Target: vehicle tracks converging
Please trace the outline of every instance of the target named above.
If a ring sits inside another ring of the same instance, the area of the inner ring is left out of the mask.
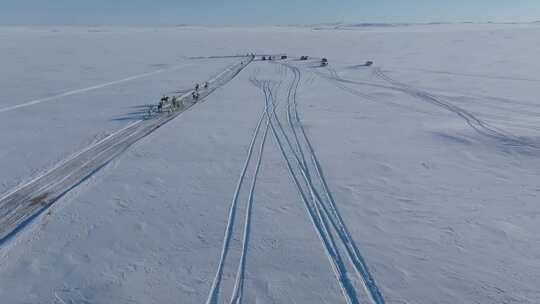
[[[292,102],[288,102],[289,107],[288,118],[290,128],[294,130],[295,125],[299,130],[301,135],[300,140],[295,131],[293,132],[302,160],[307,182],[312,184],[312,175],[319,181],[320,192],[316,191],[311,185],[313,195],[319,203],[324,213],[328,217],[340,240],[344,246],[347,254],[355,270],[360,277],[373,303],[384,303],[384,299],[373,278],[368,268],[366,263],[352,237],[339,211],[326,179],[322,168],[314,148],[307,135],[297,109],[297,92],[299,80],[291,96]],[[306,159],[302,150],[300,141],[304,141],[307,152],[311,161],[311,165]],[[287,66],[297,73],[299,79],[301,74],[299,68]]]
[[[347,303],[358,303],[367,301],[377,304],[384,303],[384,299],[345,223],[340,213],[330,190],[321,165],[302,123],[297,106],[297,92],[301,82],[301,72],[299,68],[289,64],[282,64],[292,77],[286,92],[286,124],[282,123],[277,111],[278,99],[277,91],[270,81],[260,80],[255,77],[252,81],[262,92],[264,96],[264,110],[251,141],[253,145],[263,119],[267,117],[265,132],[271,131],[291,177],[303,203],[313,227],[316,232]],[[230,209],[221,256],[216,275],[209,294],[207,304],[218,303],[217,295],[223,272],[223,261],[227,253],[234,223],[237,194],[240,184],[243,180],[252,149],[250,148],[243,171],[242,171]],[[241,303],[242,279],[242,273],[245,267],[245,260],[241,258],[236,278],[235,287],[229,303]],[[249,220],[250,208],[248,204],[246,214],[246,222],[244,226],[244,231],[249,231]],[[243,249],[247,244],[246,233],[244,232]]]
[[[26,183],[12,190],[0,198],[0,247],[35,218],[61,198],[93,175],[132,145],[205,98],[215,90],[234,78],[237,74],[251,62],[253,58],[249,57],[228,67],[210,80],[208,89],[201,90],[199,100],[195,101],[189,92],[179,97],[185,104],[183,111],[168,113],[162,113],[150,119],[144,120],[138,120],[115,132],[66,159],[49,170]]]

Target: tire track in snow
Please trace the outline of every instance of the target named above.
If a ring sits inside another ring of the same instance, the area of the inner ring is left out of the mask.
[[[326,70],[332,75],[329,76],[323,73],[317,68],[313,69],[314,74],[322,78],[330,81],[334,85],[338,88],[350,94],[371,102],[379,103],[382,101],[374,97],[369,94],[364,93],[358,90],[351,87],[344,85],[347,83],[360,85],[364,85],[382,88],[386,89],[397,90],[397,88],[392,86],[386,85],[370,82],[359,82],[340,78],[337,74],[333,68],[327,67]],[[385,99],[384,103],[394,106],[418,112],[424,112],[406,105],[386,100]]]
[[[328,220],[322,215],[320,209],[307,197],[306,192],[312,190],[305,190],[300,181],[298,175],[295,171],[290,161],[282,141],[272,121],[275,120],[285,139],[289,148],[293,154],[295,153],[283,129],[275,111],[271,111],[274,112],[268,115],[274,119],[270,119],[270,127],[287,166],[287,168],[301,197],[313,226],[318,235],[340,287],[347,303],[359,303],[356,291],[350,279],[344,262],[337,248],[335,240],[333,236],[329,231]],[[265,96],[265,104],[273,102],[274,97],[271,91],[266,87],[261,87]]]
[[[292,97],[292,102],[288,100],[289,108],[292,108],[294,115],[288,112],[289,123],[291,129],[298,128],[305,144],[317,177],[322,187],[321,191],[326,195],[326,201],[323,200],[317,190],[313,189],[313,193],[324,212],[328,217],[344,245],[350,260],[353,264],[356,271],[364,283],[364,287],[370,296],[373,303],[384,303],[384,299],[373,278],[362,255],[350,234],[338,209],[323,172],[322,168],[300,118],[297,107],[297,97],[298,81]],[[310,170],[304,157],[303,149],[299,148],[304,166],[302,170],[307,171],[306,178],[310,184],[312,184]],[[300,70],[296,67],[286,64],[292,71],[300,76]],[[296,132],[293,132],[298,147],[302,146]],[[290,116],[294,117],[292,122]]]
[[[242,239],[242,245],[240,257],[237,267],[235,280],[230,301],[230,303],[241,303],[243,294],[246,263],[251,224],[251,218],[253,207],[255,190],[257,179],[260,169],[269,127],[269,123],[267,109],[268,105],[265,104],[250,141],[247,155],[237,183],[229,209],[219,262],[217,268],[206,302],[208,304],[215,304],[219,303],[219,297],[221,286],[223,279],[223,274],[230,248],[230,244],[234,231],[235,220],[238,210],[239,197],[246,178],[246,174],[252,158],[255,145],[260,133],[263,122],[266,118],[266,123],[258,152],[254,171],[249,192],[248,200],[245,208],[244,225]],[[254,79],[251,79],[252,82],[258,82]]]
[[[540,144],[535,141],[517,136],[508,132],[501,130],[489,124],[470,112],[462,108],[444,100],[440,97],[423,90],[408,85],[397,81],[389,77],[379,68],[373,68],[374,75],[389,85],[345,79],[339,76],[335,70],[330,67],[326,69],[330,72],[330,76],[323,75],[322,73],[318,72],[319,75],[327,79],[333,80],[339,83],[346,83],[358,85],[363,85],[398,91],[427,102],[455,114],[464,120],[470,128],[479,134],[485,137],[491,138],[508,146],[529,148],[537,150],[540,149]],[[365,97],[365,94],[359,92],[349,87],[342,85],[338,85],[338,87],[355,95]]]
[[[219,303],[219,296],[220,286],[223,278],[223,274],[225,263],[230,247],[230,243],[233,233],[234,226],[238,205],[238,200],[246,174],[248,168],[250,163],[255,145],[261,126],[266,114],[263,112],[252,136],[245,161],[237,183],[229,209],[224,238],[223,239],[222,248],[215,276],[212,283],[206,303],[209,304],[214,304]]]
[[[4,113],[22,108],[31,106],[42,103],[56,100],[61,98],[79,94],[103,88],[147,77],[181,68],[181,66],[177,66],[171,68],[165,69],[161,69],[150,72],[140,74],[113,81],[100,84],[84,88],[67,91],[63,93],[43,98],[36,99],[19,104],[2,108],[0,108],[0,113]]]
[[[237,266],[233,290],[229,303],[240,304],[243,300],[246,260],[248,251],[251,219],[256,181],[258,174],[262,157],[267,133],[271,131],[273,136],[284,159],[289,173],[299,193],[314,228],[320,240],[331,267],[347,303],[360,303],[357,289],[349,274],[356,273],[361,281],[368,300],[375,304],[385,303],[357,248],[349,234],[338,211],[310,142],[305,131],[298,127],[301,123],[296,106],[296,95],[301,79],[300,71],[290,66],[283,66],[286,70],[280,69],[281,77],[286,77],[287,70],[293,71],[293,79],[287,89],[287,119],[290,130],[286,130],[280,120],[276,111],[278,103],[276,89],[271,87],[271,82],[266,80],[260,80],[255,77],[251,79],[252,83],[261,90],[264,96],[264,110],[253,133],[247,155],[229,209],[222,249],[216,272],[206,303],[211,304],[220,303],[219,295],[230,248],[230,242],[234,234],[235,218],[240,207],[238,198],[242,190],[242,186],[246,181],[246,173],[252,162],[256,141],[261,140],[245,211],[240,259]],[[259,139],[263,122],[266,117],[266,121],[263,138]],[[313,175],[319,178],[319,188],[312,180]],[[331,202],[325,201],[320,193],[324,193],[327,198],[332,198]],[[293,133],[292,141],[287,132]],[[349,262],[344,259],[348,258]]]
[[[0,198],[0,247],[2,245],[54,203],[93,175],[132,145],[196,104],[189,93],[180,98],[187,103],[183,112],[164,113],[153,119],[137,121],[117,131],[105,138],[75,154],[46,172],[24,184],[16,188]],[[201,91],[199,103],[215,90],[232,79],[246,66],[251,62],[251,58],[229,67],[211,80],[209,89]]]
[[[384,81],[398,87],[402,92],[430,103],[447,110],[459,116],[474,130],[481,135],[492,138],[512,146],[523,146],[531,148],[540,149],[539,144],[523,138],[522,138],[496,128],[487,123],[466,110],[441,99],[425,91],[397,81],[388,76],[379,68],[374,68],[373,71],[375,75]]]
[[[400,70],[411,70],[424,73],[437,74],[447,75],[452,76],[460,76],[476,78],[481,78],[493,80],[507,80],[512,81],[533,82],[540,83],[540,79],[536,79],[523,77],[513,77],[497,75],[486,75],[482,74],[464,73],[448,71],[438,70],[432,70],[417,68],[403,68]]]
[[[241,256],[237,271],[235,283],[230,303],[239,304],[242,302],[244,283],[246,263],[247,251],[249,243],[249,238],[251,222],[251,217],[256,183],[258,174],[261,166],[263,154],[269,128],[269,120],[267,120],[262,140],[260,145],[258,157],[256,163],[256,167],[249,194],[248,202],[244,225],[243,238],[242,243]]]

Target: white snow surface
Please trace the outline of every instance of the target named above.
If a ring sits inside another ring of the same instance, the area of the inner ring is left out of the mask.
[[[300,71],[297,101],[301,123],[312,145],[342,218],[386,303],[540,303],[540,162],[540,60],[540,25],[461,24],[325,29],[285,27],[237,28],[2,27],[0,33],[0,196],[97,140],[139,118],[138,106],[156,102],[162,94],[188,89],[220,72],[239,58],[190,58],[255,53],[287,53],[290,59],[280,62]],[[265,110],[265,96],[252,80],[266,80],[274,89],[278,116],[285,128],[288,88],[294,80],[292,69],[278,63],[254,61],[229,83],[137,144],[59,201],[0,247],[0,303],[208,303],[220,260],[230,208],[257,124]],[[242,303],[344,303],[348,300],[286,164],[297,165],[291,152],[286,160],[264,116],[241,191],[216,303],[231,303],[240,256],[246,254]],[[243,249],[245,214],[251,215],[248,241]],[[368,291],[358,288],[358,303],[370,303]],[[250,184],[255,180],[251,213],[248,208]],[[330,59],[328,68],[317,67],[320,56]],[[363,285],[356,273],[348,272],[356,287]],[[301,54],[314,57],[307,61],[296,60]],[[371,67],[360,66],[369,59],[375,62]],[[260,156],[260,170],[254,173]]]

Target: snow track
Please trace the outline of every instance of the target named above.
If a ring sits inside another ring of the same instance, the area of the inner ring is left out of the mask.
[[[295,171],[283,144],[283,139],[280,138],[272,121],[270,124],[274,137],[287,164],[287,168],[294,183],[298,190],[311,221],[322,243],[323,247],[347,302],[348,303],[358,303],[358,299],[355,288],[353,287],[344,265],[343,259],[336,250],[335,242],[331,234],[329,234],[327,222],[322,218],[318,209],[308,197],[306,192],[310,191],[304,188],[300,180],[299,173]],[[262,87],[265,94],[265,101],[267,104],[272,101],[273,96],[266,87]],[[289,148],[291,147],[290,142],[285,135]],[[272,114],[276,119],[277,117],[274,112]],[[282,128],[279,129],[284,133]]]
[[[151,119],[145,120],[139,120],[130,124],[68,158],[48,171],[25,184],[16,188],[0,198],[0,247],[33,219],[39,215],[59,199],[79,185],[102,168],[132,145],[183,112],[163,113]],[[209,88],[200,91],[200,101],[215,90],[235,77],[252,60],[247,58],[240,62],[232,65],[209,81]],[[184,111],[196,104],[188,92],[180,98],[185,104]]]
[[[221,252],[215,276],[210,289],[206,303],[208,304],[219,303],[219,298],[224,269],[230,248],[230,242],[233,236],[236,216],[239,211],[238,208],[239,197],[246,180],[246,174],[251,163],[254,149],[264,120],[266,121],[259,149],[257,154],[257,158],[246,207],[244,222],[244,227],[242,241],[241,257],[237,267],[237,272],[230,303],[241,303],[242,299],[246,260],[248,247],[251,219],[251,215],[253,208],[254,195],[257,178],[260,168],[268,131],[268,122],[266,110],[264,110],[259,119],[251,139],[247,155],[235,189],[229,210]]]
[[[358,303],[366,301],[378,304],[385,302],[357,246],[353,240],[339,212],[330,190],[314,148],[309,139],[303,126],[297,107],[297,92],[301,82],[301,70],[291,64],[283,64],[293,77],[288,86],[285,99],[287,125],[282,124],[277,112],[278,96],[277,86],[272,87],[271,82],[254,78],[252,82],[263,91],[265,106],[265,112],[268,119],[263,139],[269,128],[277,144],[293,182],[300,195],[311,222],[318,236],[335,275],[338,284],[347,303]],[[232,202],[228,219],[222,254],[214,282],[211,289],[207,303],[218,303],[216,291],[221,280],[224,254],[228,249],[235,214],[237,193],[243,180],[256,137],[265,114],[263,114],[258,124],[248,152],[248,158],[241,174],[235,195]],[[242,243],[242,255],[238,267],[235,286],[230,303],[241,303],[243,275],[245,268],[245,254],[248,241],[249,225],[249,216],[251,212],[251,194],[248,203],[244,227],[244,239]],[[259,172],[257,167],[255,175]]]
[[[401,91],[409,95],[420,99],[447,110],[459,116],[474,130],[481,135],[501,141],[509,145],[518,146],[524,146],[532,148],[539,149],[540,147],[535,143],[498,129],[490,125],[470,112],[460,107],[454,105],[434,95],[419,89],[399,82],[386,75],[380,68],[374,68],[373,73],[381,79],[397,87]]]
[[[465,109],[455,105],[447,101],[442,97],[397,81],[388,76],[379,68],[373,68],[373,74],[387,84],[378,83],[345,79],[339,76],[335,69],[328,67],[329,76],[317,71],[315,73],[322,77],[330,80],[339,88],[356,96],[371,100],[370,96],[344,84],[362,85],[397,91],[401,92],[434,105],[455,114],[464,120],[469,127],[482,136],[490,138],[502,143],[507,146],[520,147],[537,150],[540,149],[540,144],[536,141],[520,137],[495,127]]]
[[[235,283],[232,296],[231,303],[241,303],[242,301],[245,273],[247,252],[249,240],[249,236],[251,224],[251,217],[253,206],[254,196],[258,173],[259,173],[262,161],[262,158],[266,141],[269,128],[269,121],[267,120],[262,140],[260,144],[259,153],[257,158],[255,172],[253,177],[249,194],[248,202],[244,224],[244,228],[240,261],[238,266]]]
[[[61,98],[66,97],[99,89],[115,85],[131,81],[146,77],[181,68],[181,66],[178,66],[166,69],[161,69],[150,72],[145,73],[136,75],[113,81],[96,85],[90,87],[73,90],[69,91],[59,94],[43,98],[36,99],[19,104],[2,108],[0,108],[0,113],[8,112],[22,108],[31,106],[42,103],[47,102],[53,101]]]
[[[330,220],[333,226],[346,250],[348,257],[353,265],[356,272],[361,278],[366,289],[373,303],[384,303],[384,299],[368,269],[367,265],[358,248],[350,234],[338,209],[325,177],[324,173],[313,147],[302,123],[297,108],[297,98],[296,98],[299,80],[294,90],[294,93],[289,95],[288,105],[288,117],[290,128],[294,130],[295,125],[300,131],[301,139],[299,139],[296,132],[294,132],[296,142],[302,157],[303,166],[302,170],[306,172],[306,181],[312,185],[311,177],[314,171],[319,182],[320,191],[313,189],[313,193],[325,214]],[[300,143],[303,139],[305,146],[311,160],[311,169],[306,160],[301,148],[302,144]],[[300,79],[300,71],[297,67],[288,66],[298,75],[298,79]],[[321,192],[326,196],[326,200],[321,197],[320,192]]]

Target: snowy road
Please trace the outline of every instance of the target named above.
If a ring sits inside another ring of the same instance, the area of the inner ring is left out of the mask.
[[[138,120],[115,132],[96,143],[73,155],[42,175],[11,191],[0,199],[0,246],[28,223],[36,216],[43,212],[55,202],[106,165],[132,145],[155,130],[196,104],[190,93],[186,93],[179,98],[184,104],[183,110],[170,113],[164,112],[153,118],[144,120]],[[209,88],[200,90],[200,101],[235,77],[252,60],[245,58],[243,60],[229,67],[209,80]]]

